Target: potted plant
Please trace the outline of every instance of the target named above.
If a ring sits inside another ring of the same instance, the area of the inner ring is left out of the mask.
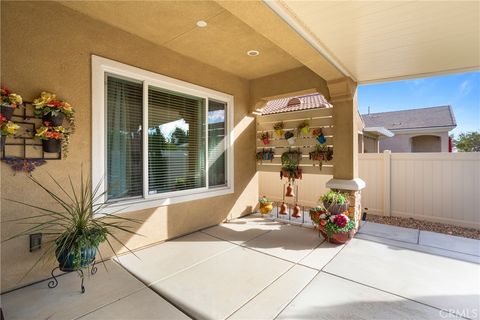
[[[12,116],[15,109],[23,104],[23,100],[21,96],[17,94],[13,93],[11,93],[11,91],[5,87],[1,87],[0,91],[1,107],[0,112],[6,120],[10,120]]]
[[[57,99],[55,94],[48,92],[42,92],[40,97],[34,100],[33,104],[35,107],[35,115],[42,118],[42,120],[50,123],[54,126],[62,126],[65,117],[73,128],[74,125],[74,113],[73,109],[70,104],[64,101]]]
[[[298,131],[302,133],[302,134],[306,136],[307,135],[310,133],[310,129],[308,121],[302,121],[298,126]]]
[[[286,140],[287,140],[290,145],[294,145],[296,140],[295,137],[295,135],[290,131],[286,131],[288,132],[285,132],[284,136]]]
[[[269,201],[264,195],[263,197],[259,199],[259,205],[260,203],[259,209],[261,214],[266,214],[270,213],[273,209],[273,202]]]
[[[281,138],[284,134],[284,123],[282,121],[275,123],[273,126],[275,133],[277,136],[277,137]]]
[[[20,126],[15,123],[12,121],[6,120],[8,119],[2,115],[4,114],[0,114],[0,125],[1,145],[2,152],[6,142],[6,137],[11,136],[13,136],[20,127]]]
[[[256,158],[257,162],[261,163],[265,160],[273,161],[274,157],[274,151],[271,149],[267,150],[263,150],[259,152],[256,154]]]
[[[312,131],[312,134],[320,144],[324,144],[326,143],[326,139],[321,128],[317,128]]]
[[[268,132],[263,132],[261,135],[260,139],[261,139],[264,145],[266,145],[270,144],[269,136]]]
[[[320,234],[328,241],[332,243],[339,244],[343,244],[349,241],[353,237],[355,230],[355,222],[349,219],[345,213],[336,214],[332,214],[322,207],[316,207],[311,209],[310,210],[310,216],[313,223],[318,229]]]
[[[339,214],[348,211],[349,205],[348,194],[339,192],[338,191],[330,190],[329,192],[321,196],[321,200],[324,206],[329,213],[334,214]]]
[[[302,170],[298,167],[300,161],[302,157],[302,153],[299,151],[289,151],[283,153],[281,157],[282,167],[280,174],[281,179],[286,176],[289,181],[293,182],[297,179],[302,179]]]
[[[59,153],[62,141],[64,136],[65,128],[61,126],[51,126],[51,124],[45,121],[44,124],[36,130],[35,136],[41,138],[42,142],[43,151],[49,153]]]
[[[129,250],[125,245],[114,233],[116,231],[137,234],[129,229],[141,221],[110,214],[105,212],[109,204],[96,202],[108,191],[100,192],[100,184],[93,187],[89,178],[85,179],[82,170],[78,186],[74,186],[73,179],[69,176],[69,186],[65,187],[51,175],[56,191],[49,188],[43,183],[31,176],[28,177],[34,184],[45,192],[58,205],[59,209],[40,207],[29,202],[10,199],[6,200],[37,210],[38,214],[27,217],[7,220],[3,223],[15,223],[28,224],[33,226],[5,240],[8,241],[19,237],[41,232],[46,238],[44,242],[46,246],[45,251],[22,279],[26,277],[42,259],[56,258],[60,270],[68,272],[79,270],[88,266],[95,261],[98,246],[105,241],[114,252],[111,239],[113,239]]]

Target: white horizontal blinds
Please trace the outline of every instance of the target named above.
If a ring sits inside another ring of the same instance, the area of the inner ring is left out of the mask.
[[[148,176],[149,194],[154,194],[206,187],[206,149],[205,110],[205,99],[166,90],[150,86],[148,96],[148,123],[149,127],[148,134],[149,138],[148,155]]]
[[[108,191],[107,196],[108,200],[138,197],[143,196],[143,181],[142,142],[142,122],[143,84],[140,82],[106,74],[107,141],[107,171],[106,178]]]
[[[209,186],[223,186],[227,184],[226,175],[226,103],[209,100],[208,113],[208,154]]]

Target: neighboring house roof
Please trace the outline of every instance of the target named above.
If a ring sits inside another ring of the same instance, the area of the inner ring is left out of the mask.
[[[412,129],[421,128],[455,127],[456,127],[456,123],[452,108],[448,106],[442,106],[414,109],[388,112],[364,114],[362,117],[366,127],[384,127],[390,130]]]
[[[320,108],[328,108],[333,106],[327,101],[323,95],[319,94],[308,94],[310,95],[295,96],[273,100],[270,100],[262,110],[262,115],[281,113],[286,112],[307,110],[311,109]]]

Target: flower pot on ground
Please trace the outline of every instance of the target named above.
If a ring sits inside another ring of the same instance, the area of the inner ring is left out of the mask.
[[[259,201],[260,205],[259,210],[261,214],[266,214],[270,213],[273,209],[273,202],[269,201],[264,195],[263,197],[259,199]]]
[[[34,265],[27,272],[22,279],[26,277],[41,260],[56,259],[61,270],[66,271],[74,271],[84,268],[94,261],[98,246],[105,241],[115,254],[111,240],[113,239],[123,247],[130,251],[118,236],[118,232],[125,232],[133,235],[137,235],[132,229],[142,221],[134,219],[127,218],[105,212],[111,204],[99,201],[108,191],[100,191],[100,184],[93,186],[89,178],[84,178],[83,170],[81,170],[80,178],[68,176],[69,185],[65,187],[51,175],[52,182],[47,183],[38,181],[32,175],[28,177],[39,189],[45,191],[41,196],[47,195],[57,204],[60,209],[49,207],[43,207],[31,204],[27,199],[29,195],[23,194],[19,196],[22,200],[5,199],[32,209],[37,212],[28,217],[9,219],[6,212],[3,223],[29,224],[29,228],[3,241],[6,241],[36,233],[42,233],[45,239],[42,245],[44,252]],[[48,185],[56,186],[50,190]],[[80,181],[76,186],[75,181]]]
[[[335,214],[340,214],[348,210],[349,207],[348,194],[343,193],[332,190],[327,193],[321,196],[321,200],[326,210],[332,214],[337,215]]]
[[[17,94],[13,93],[8,89],[4,87],[3,86],[0,90],[0,99],[1,99],[0,103],[1,107],[0,112],[6,119],[6,120],[10,120],[13,115],[15,109],[23,104],[23,100],[21,96]]]
[[[329,242],[337,244],[341,244],[345,243],[351,239],[355,233],[355,223],[352,219],[351,221],[346,214],[332,214],[322,207],[321,206],[310,209],[309,211],[312,222],[319,231],[320,235],[325,238]]]

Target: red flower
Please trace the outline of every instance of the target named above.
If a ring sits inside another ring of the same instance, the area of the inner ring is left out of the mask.
[[[58,108],[63,107],[63,103],[61,101],[57,100],[53,100],[49,102],[48,101],[47,106],[52,107]]]
[[[347,225],[348,221],[348,219],[345,215],[341,214],[335,216],[333,222],[338,226],[341,228],[343,228]]]
[[[3,96],[7,96],[12,92],[7,88],[5,87],[1,87],[1,95]]]
[[[320,220],[319,224],[322,226],[325,226],[327,224],[327,220]]]

